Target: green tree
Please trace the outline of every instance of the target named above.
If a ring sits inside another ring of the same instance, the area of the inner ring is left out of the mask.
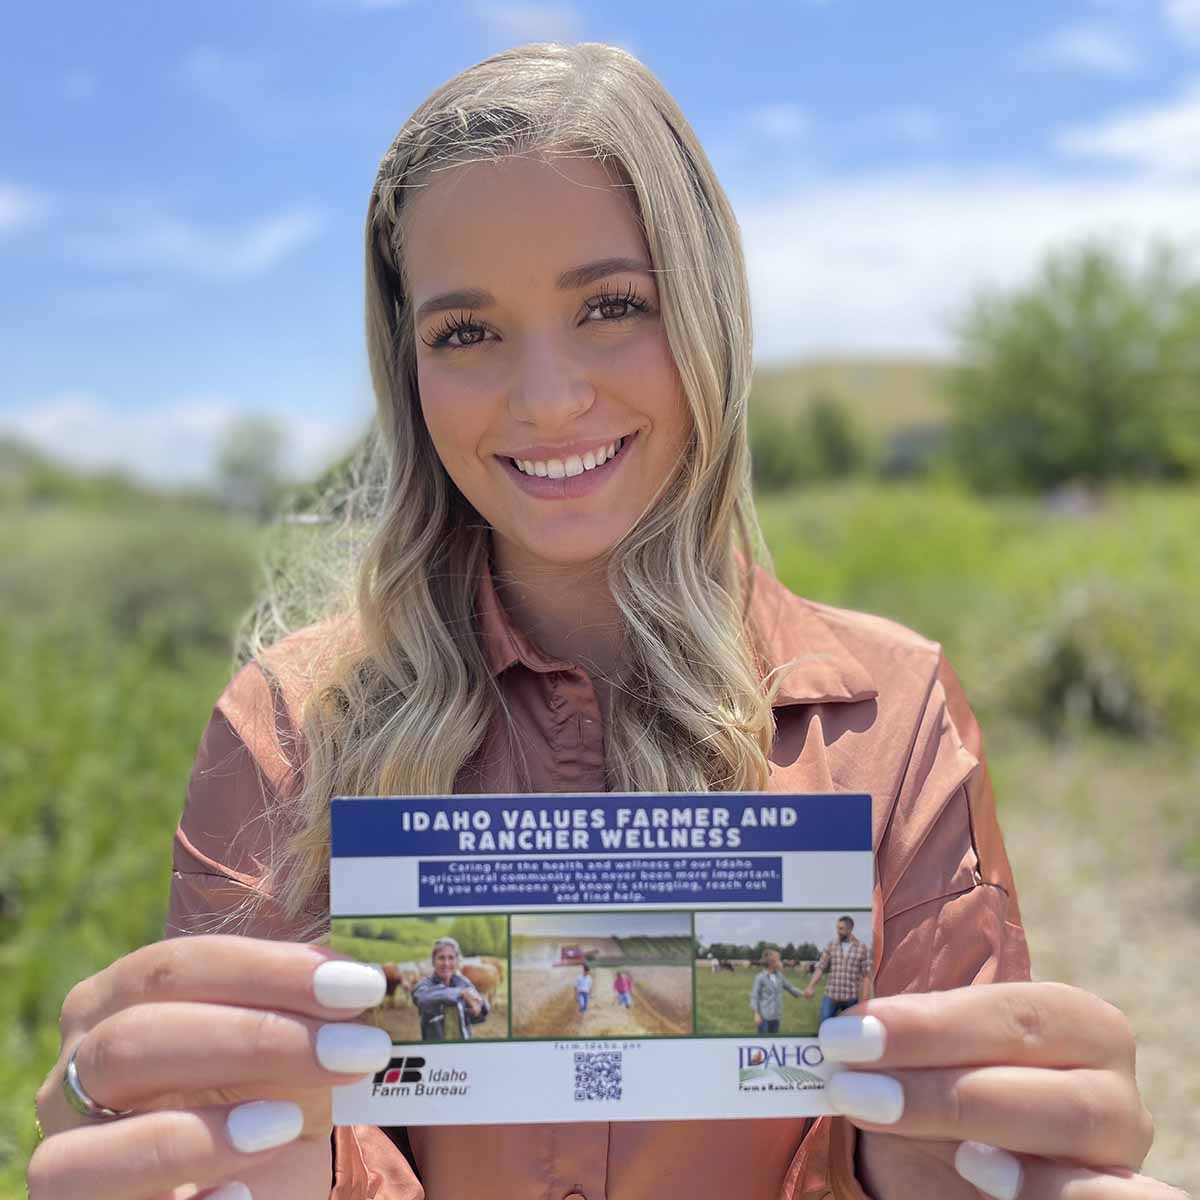
[[[227,429],[217,450],[216,469],[218,484],[222,496],[228,506],[252,513],[264,520],[272,513],[281,497],[285,481],[282,464],[288,438],[283,426],[271,417],[251,415],[234,420]]]
[[[832,391],[821,390],[812,394],[801,427],[801,438],[807,447],[808,473],[815,478],[842,478],[858,472],[865,467],[868,457],[866,444],[845,402]]]
[[[1049,488],[1071,480],[1099,483],[1122,478],[1183,477],[1200,470],[1200,287],[1178,250],[1157,242],[1140,263],[1108,243],[1090,240],[1049,255],[1032,284],[1009,293],[983,293],[971,304],[959,328],[961,367],[951,375],[955,406],[950,452],[967,478],[982,489]]]

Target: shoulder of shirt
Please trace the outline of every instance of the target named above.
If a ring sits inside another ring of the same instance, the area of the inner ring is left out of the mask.
[[[277,784],[281,774],[295,769],[302,758],[298,747],[305,703],[330,661],[353,644],[358,622],[353,616],[342,616],[314,623],[289,633],[239,668],[216,700],[215,708]]]
[[[768,655],[776,666],[793,657],[801,661],[788,678],[786,692],[802,691],[806,660],[835,659],[834,665],[846,671],[848,676],[865,674],[873,692],[884,702],[894,691],[928,690],[944,660],[942,644],[895,620],[872,613],[835,606],[798,595],[760,565],[755,568],[753,609],[768,632]],[[822,665],[813,661],[812,672],[819,672]]]

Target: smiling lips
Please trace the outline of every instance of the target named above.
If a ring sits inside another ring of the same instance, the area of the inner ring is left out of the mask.
[[[602,465],[619,451],[625,439],[620,438],[596,449],[585,452],[582,456],[573,454],[562,459],[552,457],[545,460],[512,458],[510,460],[518,470],[527,475],[557,479],[576,476]]]

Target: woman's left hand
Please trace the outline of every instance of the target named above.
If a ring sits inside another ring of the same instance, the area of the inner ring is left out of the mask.
[[[1135,1044],[1130,1025],[1118,1009],[1085,991],[1056,983],[1001,983],[927,994],[908,994],[870,1000],[821,1025],[820,1042],[827,1061],[844,1064],[830,1080],[827,1093],[834,1109],[858,1127],[857,1176],[872,1200],[976,1199],[979,1193],[1008,1200],[1184,1200],[1183,1193],[1137,1173],[1153,1140],[1153,1124],[1139,1094],[1134,1074]]]

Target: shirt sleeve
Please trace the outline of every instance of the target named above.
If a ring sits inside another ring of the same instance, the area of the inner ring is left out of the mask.
[[[427,976],[413,989],[412,998],[423,1012],[432,1013],[444,1005],[457,1003],[464,989],[457,986],[439,984],[433,976]]]
[[[875,923],[874,933],[875,995],[919,993],[1005,981],[1028,981],[1030,962],[1013,877],[997,818],[979,728],[952,667],[940,656],[904,775],[876,846]],[[792,1163],[784,1193],[791,1200],[870,1200],[855,1176],[856,1129],[843,1119],[825,1116],[815,1120]]]
[[[831,964],[831,954],[828,945],[822,953],[818,963],[817,967],[823,974],[828,972]]]
[[[288,918],[261,885],[268,861],[273,804],[299,782],[294,726],[279,690],[256,663],[243,667],[218,699],[201,737],[173,847],[173,865],[165,937],[218,932],[282,940],[298,940],[298,921]],[[379,1126],[337,1126],[331,1133],[331,1200],[423,1200],[424,1191],[404,1153]],[[324,895],[314,899],[324,906]]]

